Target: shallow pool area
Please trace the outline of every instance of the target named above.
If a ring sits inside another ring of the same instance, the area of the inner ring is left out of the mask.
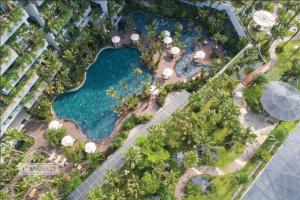
[[[117,115],[112,107],[118,103],[116,100],[106,94],[106,92],[111,86],[122,92],[119,82],[124,80],[128,85],[128,91],[133,92],[135,88],[134,85],[134,69],[138,67],[143,71],[142,75],[138,78],[138,83],[141,83],[147,76],[151,74],[145,65],[141,62],[139,50],[127,47],[116,49],[107,49],[102,51],[94,62],[87,71],[85,83],[77,90],[72,92],[68,92],[58,96],[53,103],[53,108],[57,117],[71,120],[77,123],[85,134],[91,139],[103,139],[110,135],[114,128],[117,120]]]
[[[186,19],[173,19],[165,18],[159,15],[151,14],[140,11],[133,11],[132,16],[133,22],[138,32],[146,33],[145,26],[151,24],[155,19],[158,23],[157,33],[159,33],[164,30],[167,30],[171,32],[171,37],[174,37],[174,24],[178,23],[182,24],[183,28],[181,35],[181,42],[183,46],[185,53],[184,55],[178,62],[175,66],[175,70],[177,74],[181,77],[191,77],[198,73],[202,69],[207,70],[209,66],[205,65],[197,66],[191,63],[190,59],[193,53],[193,52],[201,50],[201,45],[195,45],[195,42],[198,36],[202,35],[206,38],[208,42],[212,41],[208,38],[203,29],[199,32],[196,31],[196,24]]]

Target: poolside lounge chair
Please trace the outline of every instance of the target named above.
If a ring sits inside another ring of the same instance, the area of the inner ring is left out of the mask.
[[[80,172],[82,168],[82,167],[79,163],[78,165],[77,168]]]
[[[48,159],[49,161],[53,161],[55,157],[56,153],[54,152],[52,152],[52,153]]]
[[[64,158],[60,164],[61,168],[62,167],[66,164],[67,158]]]
[[[57,159],[53,162],[55,163],[59,163],[62,157],[61,155],[58,155]]]
[[[34,187],[29,193],[28,195],[29,199],[33,199],[34,198],[37,191],[36,187],[35,189]]]

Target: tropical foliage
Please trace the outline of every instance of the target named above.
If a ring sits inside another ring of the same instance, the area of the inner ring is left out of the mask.
[[[239,111],[232,101],[231,96],[232,90],[227,90],[228,86],[233,81],[226,77],[222,77],[212,81],[205,89],[199,91],[192,95],[189,105],[184,109],[175,113],[170,121],[151,127],[147,136],[141,136],[136,143],[126,154],[126,164],[120,171],[116,172],[112,171],[108,173],[105,184],[101,187],[94,189],[89,195],[89,199],[97,198],[102,199],[113,196],[124,197],[135,199],[139,199],[148,198],[152,195],[156,195],[163,199],[174,199],[174,186],[181,171],[179,166],[175,164],[175,156],[180,150],[184,150],[185,160],[185,167],[194,166],[198,164],[216,163],[220,157],[226,157],[226,154],[220,153],[219,148],[227,152],[235,151],[239,146],[243,146],[248,141],[252,141],[254,135],[248,130],[244,130],[239,124],[238,119]],[[216,156],[214,159],[212,153]],[[151,175],[148,174],[151,170]]]

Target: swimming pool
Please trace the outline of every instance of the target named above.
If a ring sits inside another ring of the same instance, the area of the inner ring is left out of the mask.
[[[71,120],[77,123],[83,132],[91,139],[103,139],[110,135],[114,128],[117,120],[117,115],[112,107],[118,103],[115,99],[106,95],[106,91],[111,87],[115,87],[118,91],[122,91],[119,85],[119,81],[125,81],[128,85],[128,91],[134,92],[134,69],[139,67],[143,72],[138,81],[140,84],[150,73],[150,72],[145,65],[141,62],[139,50],[127,47],[116,49],[107,49],[102,51],[94,62],[87,71],[85,82],[80,89],[60,95],[56,98],[53,104],[54,111],[58,117]]]

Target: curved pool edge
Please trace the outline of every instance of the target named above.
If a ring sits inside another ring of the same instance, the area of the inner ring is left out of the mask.
[[[58,96],[62,95],[66,93],[74,92],[78,90],[85,84],[87,76],[87,72],[91,66],[92,65],[95,63],[99,56],[102,51],[110,49],[120,49],[126,47],[127,47],[140,50],[138,48],[129,44],[122,44],[121,46],[115,47],[111,45],[108,45],[100,49],[96,55],[93,61],[93,62],[90,63],[85,70],[83,79],[80,84],[76,86],[57,95],[52,99],[50,109],[51,109],[51,113],[53,117],[60,120],[65,120],[74,123],[77,129],[79,130],[80,134],[84,136],[87,140],[87,141],[102,142],[110,141],[116,134],[117,133],[116,129],[117,129],[119,124],[123,122],[123,120],[129,115],[127,114],[122,117],[118,116],[117,119],[117,121],[115,122],[113,131],[110,134],[110,135],[105,138],[90,138],[88,134],[83,131],[80,126],[77,122],[71,119],[63,118],[61,118],[57,116],[53,107],[54,106],[54,102]]]

